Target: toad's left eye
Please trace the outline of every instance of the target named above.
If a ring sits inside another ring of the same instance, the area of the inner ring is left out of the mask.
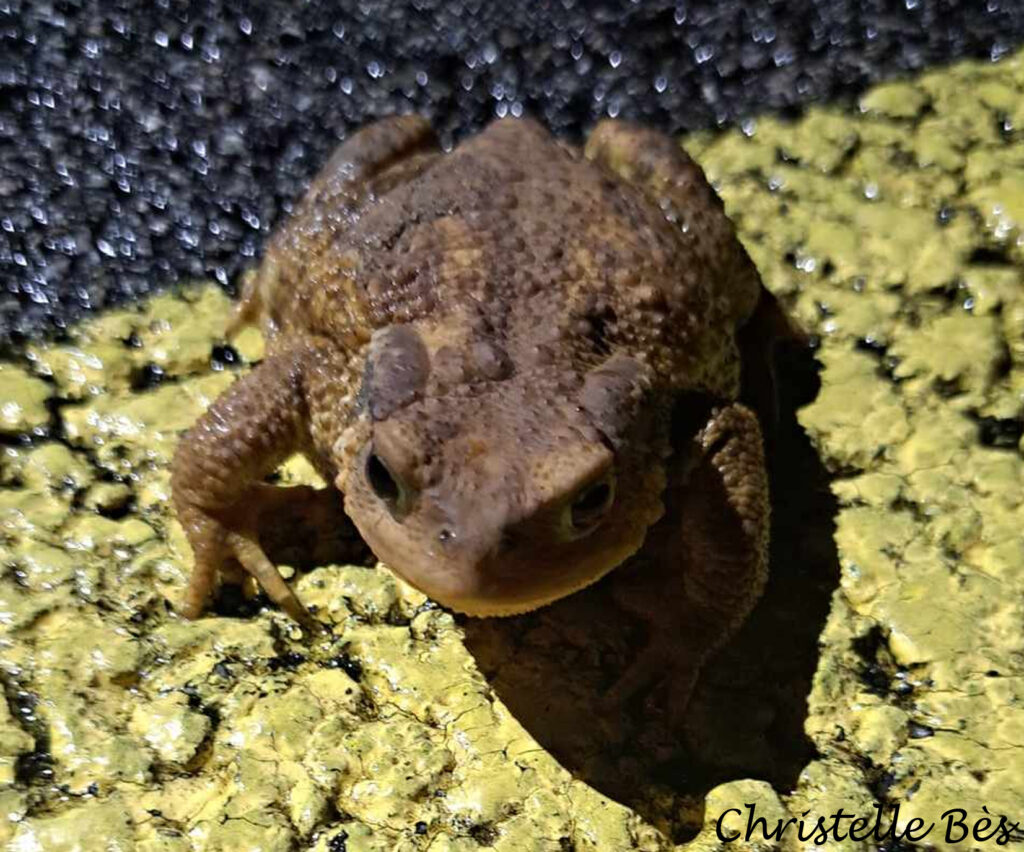
[[[590,532],[603,518],[611,507],[614,499],[614,482],[611,477],[587,484],[574,498],[570,507],[570,518],[573,529],[578,533]]]

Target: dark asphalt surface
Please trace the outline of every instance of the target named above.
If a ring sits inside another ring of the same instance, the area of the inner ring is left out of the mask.
[[[604,114],[634,118],[674,131],[732,122],[763,111],[794,111],[808,101],[848,97],[871,82],[963,57],[998,59],[1024,40],[1024,0],[780,0],[667,2],[507,0],[364,2],[109,0],[62,2],[0,0],[0,348],[40,333],[55,333],[86,312],[129,300],[178,280],[212,276],[229,288],[260,253],[262,242],[339,139],[366,120],[396,112],[418,111],[430,117],[448,142],[497,115],[531,113],[559,132],[574,138]]]

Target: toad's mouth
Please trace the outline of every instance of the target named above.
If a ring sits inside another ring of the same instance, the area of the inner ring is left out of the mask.
[[[481,553],[462,551],[457,554],[426,552],[416,542],[385,536],[378,527],[363,536],[377,557],[396,576],[442,606],[471,617],[504,617],[522,614],[550,604],[595,583],[635,553],[643,543],[643,530],[628,536],[610,534],[592,542],[583,550],[571,547],[533,547],[528,544],[511,550],[493,548]]]
[[[582,577],[576,582],[548,592],[529,597],[504,598],[499,594],[461,594],[450,589],[438,590],[436,585],[420,582],[383,560],[382,565],[402,580],[415,588],[440,605],[461,614],[476,618],[510,617],[527,613],[548,605],[592,585],[612,570],[618,563],[608,565],[604,570]]]

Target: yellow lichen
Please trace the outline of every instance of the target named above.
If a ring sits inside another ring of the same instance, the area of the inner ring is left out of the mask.
[[[15,435],[29,433],[46,425],[49,419],[49,413],[45,405],[51,394],[51,387],[42,380],[30,376],[24,368],[9,364],[0,364],[0,433]]]

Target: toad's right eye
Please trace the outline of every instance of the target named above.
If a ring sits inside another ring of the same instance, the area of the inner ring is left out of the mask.
[[[581,537],[590,533],[601,523],[613,505],[615,494],[615,482],[612,474],[607,474],[605,477],[584,487],[576,496],[568,508],[570,526],[576,536]]]

